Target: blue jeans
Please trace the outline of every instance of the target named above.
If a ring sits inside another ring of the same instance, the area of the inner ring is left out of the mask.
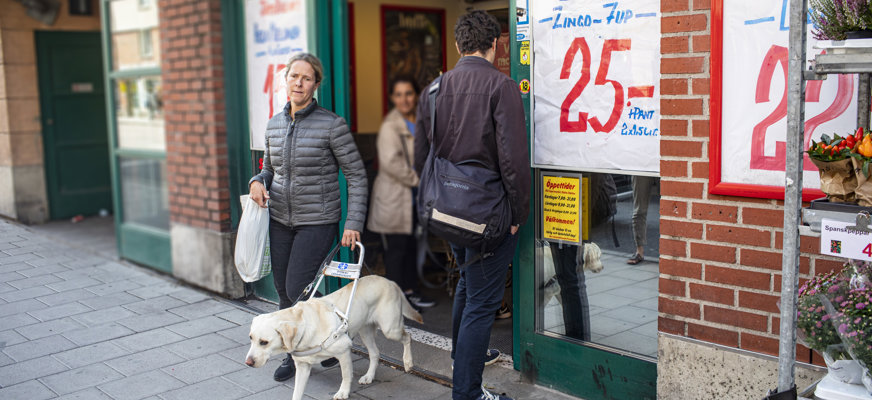
[[[291,307],[309,283],[313,281],[323,261],[330,251],[338,232],[338,224],[314,225],[308,225],[289,227],[270,219],[270,246],[273,278],[275,287],[279,296],[279,305],[280,309]]]
[[[577,264],[577,253],[580,249],[574,245],[560,245],[550,242],[550,247],[557,280],[560,286],[561,302],[566,336],[587,341],[591,340],[590,327],[589,306],[584,273]]]
[[[451,355],[454,360],[453,381],[453,400],[469,400],[478,399],[482,393],[481,389],[484,360],[487,351],[495,315],[501,304],[504,294],[507,271],[514,255],[518,239],[516,235],[508,234],[491,256],[475,262],[460,271],[460,278],[457,284],[452,313],[453,326]],[[478,250],[459,247],[452,244],[451,248],[460,266],[477,255]]]

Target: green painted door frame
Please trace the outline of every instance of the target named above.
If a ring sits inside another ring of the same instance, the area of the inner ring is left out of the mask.
[[[513,350],[515,368],[520,370],[525,379],[588,399],[656,399],[656,363],[612,352],[605,349],[581,344],[536,332],[536,245],[535,227],[541,222],[535,220],[538,200],[534,190],[530,197],[531,212],[527,222],[520,231],[519,247],[513,270],[513,281],[519,283],[513,286],[515,318],[513,322],[514,340]],[[531,80],[530,66],[519,64],[520,43],[515,39],[517,31],[517,18],[511,18],[510,39],[511,43],[512,77],[517,83],[524,79]],[[526,121],[528,132],[532,118],[530,111],[531,94],[522,94],[527,117]],[[517,15],[517,4],[526,5],[526,0],[511,0],[510,16]],[[531,169],[531,177],[537,176],[539,169]]]
[[[114,209],[115,229],[118,250],[121,257],[156,269],[168,273],[172,272],[171,248],[169,231],[138,223],[124,220],[124,205],[122,199],[121,158],[149,161],[165,162],[166,151],[123,149],[119,148],[117,114],[114,106],[117,100],[114,88],[116,81],[122,79],[147,76],[159,76],[161,72],[159,67],[134,68],[117,71],[112,64],[113,56],[110,14],[111,0],[100,0],[100,10],[103,57],[103,68],[105,79],[106,116],[108,123],[108,134],[110,154],[110,167],[112,179],[112,196]]]
[[[112,210],[112,201],[108,142],[105,116],[106,105],[104,95],[105,86],[103,77],[100,32],[80,32],[36,31],[35,37],[39,83],[40,111],[43,135],[44,160],[50,219],[69,218],[78,215],[95,215],[102,209]]]

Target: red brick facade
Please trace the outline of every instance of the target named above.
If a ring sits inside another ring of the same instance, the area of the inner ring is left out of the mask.
[[[711,114],[710,93],[711,60],[710,53],[711,12],[709,0],[662,0],[661,79],[661,216],[659,308],[659,331],[771,355],[778,354],[779,310],[776,303],[780,298],[783,230],[783,201],[735,197],[709,194],[709,119]],[[801,283],[811,274],[839,268],[842,262],[818,255],[819,238],[801,237]],[[806,348],[798,347],[797,361],[818,363],[822,362]]]
[[[231,228],[228,154],[226,134],[224,76],[222,44],[221,6],[219,0],[159,0],[164,106],[166,129],[168,182],[171,222],[221,232],[229,232]]]

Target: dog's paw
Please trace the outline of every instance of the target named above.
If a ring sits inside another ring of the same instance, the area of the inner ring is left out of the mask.
[[[341,391],[340,389],[340,391],[336,393],[333,397],[334,400],[343,399],[348,399],[349,397],[349,391]]]
[[[369,375],[364,375],[359,379],[358,383],[362,385],[366,385],[372,383],[374,377]]]
[[[414,365],[411,361],[404,363],[404,368],[405,372],[409,372],[413,369]]]

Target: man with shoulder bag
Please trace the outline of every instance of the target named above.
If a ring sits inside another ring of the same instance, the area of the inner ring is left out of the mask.
[[[482,372],[489,353],[488,346],[495,315],[503,299],[505,278],[516,249],[518,227],[527,220],[529,211],[530,177],[523,104],[516,83],[493,66],[500,26],[494,17],[482,11],[473,11],[458,18],[455,28],[456,45],[461,57],[456,66],[426,88],[419,101],[415,140],[415,167],[420,177],[417,211],[420,223],[430,232],[448,241],[460,267],[460,274],[453,307],[452,353],[453,363],[453,400],[491,399],[496,400],[512,400],[507,397],[489,393],[482,385]]]

